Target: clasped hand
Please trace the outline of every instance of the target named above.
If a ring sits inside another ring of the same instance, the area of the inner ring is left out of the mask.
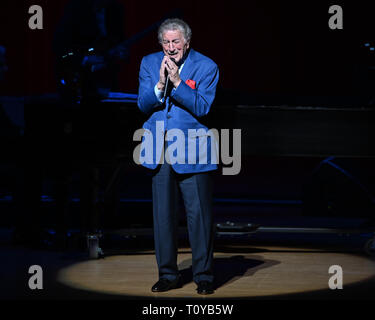
[[[164,57],[161,64],[159,77],[159,81],[157,85],[158,89],[163,91],[166,84],[166,71],[167,71],[169,78],[169,79],[173,84],[174,87],[177,88],[181,81],[181,79],[179,73],[179,68],[168,56],[164,56]]]

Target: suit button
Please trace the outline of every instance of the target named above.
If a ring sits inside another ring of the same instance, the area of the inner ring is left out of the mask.
[[[170,119],[171,117],[171,115],[167,115],[167,119]]]

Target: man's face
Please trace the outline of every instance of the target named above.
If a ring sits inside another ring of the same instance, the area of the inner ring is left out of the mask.
[[[187,50],[188,50],[189,46],[189,42],[186,42],[180,30],[168,30],[163,33],[162,41],[163,53],[171,58],[175,59],[176,62],[180,61]]]

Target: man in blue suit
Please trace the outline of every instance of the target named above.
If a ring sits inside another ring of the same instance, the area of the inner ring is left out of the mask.
[[[140,154],[141,163],[146,167],[155,170],[152,180],[155,252],[159,271],[159,279],[152,288],[152,292],[161,292],[180,287],[181,281],[177,265],[178,189],[181,192],[187,215],[187,223],[192,254],[192,262],[193,278],[199,294],[213,294],[213,245],[214,229],[212,211],[212,171],[217,169],[217,137],[200,122],[200,118],[207,115],[214,100],[219,74],[217,65],[207,57],[190,48],[191,28],[181,19],[168,19],[159,27],[158,38],[163,50],[144,57],[140,66],[138,104],[141,111],[150,115],[143,127],[145,133]]]

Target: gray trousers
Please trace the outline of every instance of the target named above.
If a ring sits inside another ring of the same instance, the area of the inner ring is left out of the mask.
[[[178,190],[180,188],[187,216],[187,224],[190,244],[192,251],[192,263],[193,279],[196,283],[203,280],[213,281],[212,265],[213,263],[213,241],[214,235],[212,209],[213,190],[211,173],[207,172],[192,174],[177,174],[168,163],[164,163],[156,169],[157,171],[152,180],[153,206],[154,232],[155,250],[159,273],[159,279],[164,278],[171,280],[175,279],[178,274],[177,259],[178,243]]]

